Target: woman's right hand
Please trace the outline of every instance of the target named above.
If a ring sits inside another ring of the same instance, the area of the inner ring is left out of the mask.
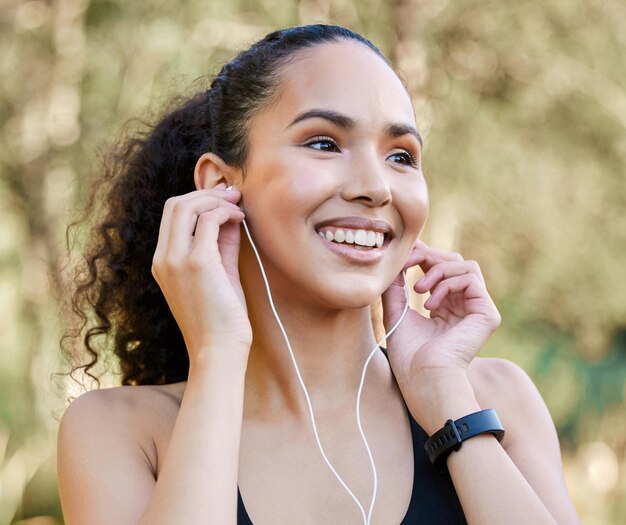
[[[165,204],[151,270],[164,295],[184,338],[189,355],[191,366],[205,352],[219,347],[227,351],[241,351],[246,362],[252,339],[252,330],[248,317],[245,299],[239,276],[238,263],[240,240],[240,224],[245,216],[237,204],[242,196],[238,190],[225,191],[225,184],[219,184],[215,188],[198,190],[168,199]]]

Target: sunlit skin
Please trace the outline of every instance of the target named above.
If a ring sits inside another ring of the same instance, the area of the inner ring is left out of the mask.
[[[386,330],[398,319],[405,303],[400,271],[419,264],[426,276],[414,289],[431,295],[424,306],[430,310],[429,317],[412,310],[388,342],[389,361],[378,351],[369,368],[362,399],[362,416],[382,472],[381,513],[398,520],[408,493],[407,449],[410,445],[402,408],[405,403],[418,423],[431,435],[447,417],[457,418],[480,409],[468,367],[501,320],[477,264],[455,253],[432,248],[417,239],[428,215],[428,192],[421,169],[421,143],[410,98],[396,75],[380,57],[355,41],[317,46],[285,69],[277,102],[252,119],[249,129],[249,152],[243,172],[224,166],[209,153],[198,161],[195,177],[198,188],[221,188],[234,183],[240,193],[223,198],[241,205],[265,266],[277,308],[290,339],[304,381],[309,392],[322,440],[362,501],[368,501],[368,468],[356,430],[354,403],[363,365],[376,344],[368,306],[382,295]],[[259,268],[247,239],[237,224],[226,224],[219,230],[224,248],[233,243],[225,258],[232,260],[239,240],[238,268],[225,269],[235,285],[238,271],[252,332],[244,389],[244,418],[241,438],[239,483],[251,506],[270,516],[274,511],[253,487],[266,467],[282,460],[299,467],[279,469],[274,490],[281,490],[293,497],[294,475],[308,471],[311,479],[326,478],[314,456],[308,408],[284,341],[270,309]],[[348,216],[386,221],[394,231],[382,257],[373,265],[358,264],[331,251],[316,233],[316,225],[330,218]],[[495,457],[498,470],[509,460],[490,436],[480,436],[470,446]],[[328,479],[319,492],[307,483],[313,501],[339,497]],[[524,515],[551,519],[531,492]],[[453,480],[461,486],[468,470],[452,471]],[[463,490],[460,494],[466,508],[477,499]],[[517,489],[525,483],[519,472],[510,471]],[[385,434],[395,436],[394,445],[385,444]],[[470,470],[479,455],[465,459]],[[343,518],[351,513],[342,505]],[[325,519],[340,512],[334,508]],[[496,508],[493,517],[505,510]]]
[[[500,321],[500,315],[488,292],[478,264],[455,253],[433,248],[417,239],[428,215],[428,193],[421,169],[421,149],[411,102],[399,79],[381,58],[359,43],[341,42],[317,46],[286,67],[276,103],[258,114],[249,125],[249,154],[243,171],[229,166],[210,153],[196,163],[196,187],[216,191],[224,201],[241,204],[265,264],[277,307],[287,331],[312,402],[322,441],[361,501],[369,501],[369,469],[356,428],[354,404],[363,364],[376,344],[368,306],[382,295],[386,330],[399,318],[405,303],[400,271],[418,265],[426,274],[413,288],[428,295],[426,316],[411,309],[388,343],[389,363],[379,351],[370,364],[361,404],[364,428],[381,472],[380,517],[398,521],[410,493],[410,437],[404,406],[429,435],[438,430],[447,418],[457,419],[489,405],[496,408],[508,431],[501,445],[489,434],[475,437],[447,461],[451,476],[469,522],[500,522],[513,513],[521,523],[555,523],[545,506],[528,484],[530,479],[555,511],[572,517],[572,508],[558,474],[545,486],[538,476],[548,462],[560,466],[557,436],[540,398],[518,368],[476,357]],[[246,368],[237,482],[253,511],[268,517],[278,512],[266,499],[278,490],[296,507],[303,505],[320,520],[350,520],[354,509],[347,508],[315,450],[308,409],[283,339],[270,310],[257,262],[239,224],[243,216],[232,210],[221,210],[219,237],[220,255],[225,273],[237,296],[224,295],[231,317],[208,311],[205,315],[222,316],[211,324],[228,340],[239,341]],[[392,238],[375,264],[364,265],[337,254],[314,231],[321,221],[343,215],[382,220],[393,228]],[[277,473],[266,494],[254,488],[269,467]],[[528,455],[537,455],[536,437],[550,435],[550,447],[530,465]],[[304,500],[294,488],[303,474],[307,479]],[[518,418],[514,414],[531,402],[534,407]],[[472,473],[482,469],[486,477],[479,484]],[[210,347],[210,341],[191,343],[190,348]],[[238,186],[235,195],[222,191],[230,184]],[[314,502],[325,501],[329,507],[320,511]],[[191,252],[196,265],[201,252]],[[191,326],[184,333],[201,333]],[[314,110],[315,118],[302,118]],[[514,384],[511,397],[504,395]]]
[[[428,194],[421,168],[421,147],[418,138],[410,132],[393,138],[384,129],[390,124],[415,128],[415,119],[410,98],[396,75],[382,59],[359,43],[347,42],[321,46],[286,70],[279,103],[260,114],[250,125],[250,149],[243,180],[236,183],[242,194],[242,206],[267,272],[276,307],[286,328],[307,388],[315,400],[316,411],[332,410],[340,403],[354,409],[353,401],[365,358],[376,345],[368,306],[379,297],[402,268],[428,215]],[[284,341],[271,312],[257,262],[243,233],[239,269],[247,300],[254,335],[245,387],[255,392],[254,401],[267,413],[268,407],[289,408],[297,417],[309,419],[308,412]],[[330,251],[318,237],[314,225],[332,217],[355,216],[386,221],[393,228],[394,236],[381,263],[359,267]],[[315,109],[330,110],[354,120],[354,128],[347,129],[323,118],[310,118],[290,125],[301,113]],[[368,367],[368,384],[376,383],[378,372],[386,376],[388,368],[382,355]]]
[[[411,310],[389,343],[390,361],[394,376],[413,415],[430,431],[425,411],[430,393],[423,387],[424,399],[416,397],[416,379],[424,387],[429,380],[466,381],[465,370],[499,322],[499,315],[487,291],[478,265],[453,253],[431,248],[417,239],[428,215],[428,194],[421,168],[421,143],[410,98],[397,76],[381,58],[359,43],[343,42],[315,46],[315,52],[306,52],[281,73],[282,84],[275,103],[257,115],[249,125],[249,152],[243,171],[221,166],[210,153],[199,160],[195,178],[199,188],[222,188],[234,182],[241,197],[233,197],[245,213],[268,274],[271,289],[317,413],[351,416],[364,362],[376,344],[368,306],[382,295],[387,330],[400,315],[405,302],[399,271],[418,264],[429,274],[415,288],[419,293],[432,292],[426,307],[431,309],[430,319]],[[246,418],[309,420],[308,408],[282,335],[272,314],[259,268],[247,239],[234,224],[224,224],[219,237],[241,244],[238,254],[238,269],[253,335],[246,376]],[[385,221],[392,230],[382,256],[375,264],[363,265],[338,255],[317,235],[316,225],[331,218],[348,216]],[[395,388],[386,359],[378,352],[369,366],[363,401],[366,411],[372,395],[382,399]]]
[[[369,310],[402,269],[428,216],[428,193],[421,167],[421,145],[411,101],[401,82],[385,61],[361,44],[352,41],[317,46],[283,71],[277,102],[252,119],[249,129],[249,151],[243,172],[226,169],[216,172],[209,155],[198,164],[196,179],[204,189],[234,183],[241,194],[240,203],[267,274],[275,304],[288,335],[312,404],[321,441],[335,466],[364,504],[371,499],[372,482],[369,462],[356,424],[355,403],[363,365],[376,344]],[[329,506],[327,519],[352,519],[358,509],[346,504],[346,495],[323,463],[314,441],[308,407],[284,340],[271,310],[259,266],[245,233],[241,227],[238,268],[253,336],[247,363],[240,456],[239,485],[249,508],[272,515],[260,491],[254,488],[265,464],[271,463],[276,474],[276,487],[297,504],[306,504],[293,491],[294,475],[325,481],[317,487],[299,484],[312,501],[336,502],[344,507],[340,513]],[[411,488],[411,440],[404,403],[386,358],[378,351],[369,364],[361,401],[362,423],[377,462],[379,481],[378,512],[400,520]],[[339,217],[356,217],[386,222],[392,231],[384,247],[384,255],[376,264],[358,264],[331,251],[315,230],[322,221]],[[219,230],[226,240],[239,225],[227,223]],[[384,446],[386,436],[396,435],[394,446]]]
[[[409,505],[413,483],[413,446],[406,408],[427,434],[435,433],[449,417],[454,420],[488,406],[496,409],[507,432],[501,443],[485,433],[468,440],[446,462],[468,523],[579,523],[563,482],[558,437],[548,411],[531,380],[512,362],[476,357],[501,320],[477,263],[454,253],[430,247],[418,239],[428,214],[428,194],[421,168],[421,148],[410,98],[396,75],[380,57],[359,42],[345,41],[317,45],[298,56],[281,73],[281,86],[274,104],[258,113],[249,124],[249,153],[243,169],[229,166],[211,152],[200,156],[193,176],[197,190],[166,201],[152,271],[182,332],[190,360],[188,380],[171,385],[108,389],[73,403],[59,431],[59,481],[68,523],[109,522],[112,506],[128,523],[237,522],[236,486],[254,523],[290,523],[297,514],[309,523],[362,523],[360,514],[322,460],[314,440],[307,406],[284,340],[270,309],[260,270],[240,221],[245,217],[266,269],[277,309],[287,331],[312,402],[321,440],[332,462],[361,503],[368,507],[372,496],[372,472],[355,419],[355,401],[363,364],[376,345],[369,306],[381,296],[387,330],[399,318],[405,303],[401,271],[418,265],[426,275],[413,288],[428,297],[425,316],[411,308],[388,343],[389,363],[379,350],[369,365],[361,405],[363,428],[375,459],[379,485],[372,523],[400,523]],[[319,223],[338,216],[385,221],[393,231],[375,263],[365,264],[339,253],[315,231]],[[101,493],[115,494],[109,500],[100,498]],[[117,447],[115,455],[100,454]]]

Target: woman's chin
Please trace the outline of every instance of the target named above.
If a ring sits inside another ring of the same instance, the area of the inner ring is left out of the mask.
[[[362,282],[352,287],[347,284],[331,287],[330,285],[322,287],[316,291],[319,298],[327,305],[337,309],[358,309],[367,307],[378,300],[382,293],[380,286],[375,286],[376,282],[365,286]]]

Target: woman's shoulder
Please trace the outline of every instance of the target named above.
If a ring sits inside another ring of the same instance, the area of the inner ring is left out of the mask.
[[[526,390],[532,382],[527,373],[517,364],[512,361],[502,358],[475,357],[467,369],[468,377],[478,397],[496,395],[501,396],[508,393],[514,393],[520,389]]]
[[[490,408],[495,409],[506,431],[502,446],[507,449],[514,445],[519,435],[525,434],[534,429],[541,433],[548,433],[556,437],[556,432],[549,411],[539,391],[533,381],[524,369],[512,361],[501,358],[482,358],[476,357],[468,368],[467,374],[475,392],[478,403],[483,409]]]
[[[499,414],[498,407],[509,413],[530,396],[535,397],[539,394],[531,378],[519,365],[512,361],[501,358],[491,358],[477,357],[472,361],[467,370],[468,379],[472,385],[478,401],[483,408],[496,408]]]
[[[120,386],[90,390],[77,397],[66,409],[61,420],[59,432],[78,434],[85,440],[89,440],[106,448],[124,443],[139,447],[147,458],[154,472],[157,472],[157,452],[164,437],[169,437],[177,415],[186,382],[163,385]]]
[[[495,409],[505,429],[505,434],[501,444],[508,455],[559,523],[581,523],[569,496],[563,476],[563,469],[558,434],[549,410],[538,389],[530,377],[520,366],[509,360],[492,358],[475,358],[468,368],[468,376],[474,388],[479,405],[484,409],[489,408]]]
[[[121,521],[105,518],[111,514],[110,502],[115,500],[116,513],[129,519],[141,513],[158,477],[164,436],[168,437],[173,427],[180,400],[183,385],[146,385],[105,388],[88,391],[79,396],[66,408],[60,423],[57,436],[57,468],[59,492],[67,523],[86,523],[85,515],[100,516],[99,523]]]
[[[161,428],[170,420],[174,420],[179,410],[186,382],[164,385],[152,385],[120,386],[90,390],[82,394],[69,405],[63,418],[70,418],[73,412],[82,417],[106,420],[113,424],[118,424],[128,431],[146,432],[156,428]]]
[[[66,410],[66,413],[71,411],[88,413],[110,417],[117,417],[121,418],[130,417],[135,418],[141,415],[154,413],[161,414],[179,408],[186,382],[157,385],[120,386],[96,389],[85,392],[75,399]]]

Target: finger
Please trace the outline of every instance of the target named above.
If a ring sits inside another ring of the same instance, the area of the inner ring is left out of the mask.
[[[406,301],[406,297],[402,272],[421,263],[423,260],[424,256],[419,247],[416,243],[405,263],[401,272],[399,272],[382,296],[383,312],[383,321],[386,327],[390,327],[399,316],[404,308]]]
[[[239,207],[234,203],[218,197],[213,194],[202,194],[192,198],[178,200],[171,208],[170,217],[170,224],[169,239],[166,257],[182,258],[186,257],[192,247],[194,240],[193,238],[199,215],[205,212],[213,210],[222,207],[237,211],[241,211]]]
[[[462,256],[458,253],[432,248],[419,239],[417,239],[409,256],[404,266],[405,270],[414,266],[419,265],[423,272],[425,273],[436,264],[443,262],[459,262],[464,260]],[[401,283],[396,276],[396,283]]]
[[[386,331],[390,330],[398,320],[407,305],[407,295],[410,295],[407,288],[406,293],[405,290],[401,272],[396,279],[385,291],[382,295],[383,319],[383,323]],[[427,317],[412,309],[408,306],[414,318],[418,323],[427,320]]]
[[[241,235],[241,229],[240,224],[245,218],[245,212],[242,211],[242,217],[241,221],[230,221],[221,226],[218,237],[218,249],[223,261],[238,261],[240,249]],[[238,272],[238,265],[236,262],[232,268]]]
[[[199,198],[203,199],[207,196],[212,196],[216,198],[220,198],[232,203],[237,203],[241,197],[241,193],[238,191],[225,192],[225,184],[223,189],[219,183],[215,188],[197,190],[168,198],[164,204],[159,230],[157,249],[160,255],[163,255],[169,245],[169,240],[171,232],[172,219],[173,211],[188,202]]]
[[[454,252],[447,252],[442,250],[438,250],[438,252],[429,251],[423,253],[423,260],[419,265],[423,272],[426,273],[434,266],[437,264],[447,262],[461,262],[465,259],[459,254]]]
[[[403,270],[408,270],[408,269],[417,265],[423,262],[425,255],[421,249],[414,246],[408,258],[403,267]],[[399,284],[402,285],[401,273],[396,277],[396,281],[399,276]]]
[[[424,307],[430,310],[438,308],[443,300],[450,294],[461,292],[466,300],[482,298],[488,295],[486,290],[478,278],[475,274],[465,274],[443,280],[435,287],[427,301],[424,303]]]
[[[168,200],[175,202],[181,200],[188,200],[199,196],[208,195],[215,195],[224,198],[235,197],[239,198],[241,194],[234,186],[231,191],[226,191],[226,187],[224,183],[221,183],[211,188],[204,188],[196,190],[183,194],[172,197]]]
[[[169,220],[169,216],[164,207],[164,211],[161,217],[158,236],[157,243],[153,257],[153,264],[158,262],[164,259],[169,240],[169,233],[170,229]]]
[[[399,275],[385,291],[381,296],[383,311],[383,323],[386,329],[389,330],[399,317],[405,306],[406,300],[406,296],[403,284],[402,276],[401,272]]]
[[[417,281],[414,287],[415,291],[419,293],[423,293],[434,288],[441,280],[452,277],[469,273],[475,274],[484,286],[485,282],[477,262],[472,260],[464,261],[458,262],[447,262],[437,263],[428,270],[422,278]]]
[[[220,262],[222,257],[219,250],[218,241],[221,227],[228,222],[233,222],[236,229],[239,229],[238,224],[245,216],[241,210],[236,210],[225,206],[221,206],[212,210],[203,212],[199,215],[192,247],[188,260],[191,267],[201,267],[207,264],[207,262]]]

